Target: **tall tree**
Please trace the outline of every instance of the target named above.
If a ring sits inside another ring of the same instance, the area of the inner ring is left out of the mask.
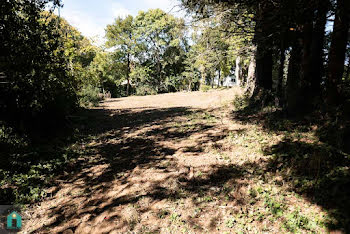
[[[272,47],[273,38],[271,37],[273,32],[273,27],[274,23],[272,20],[273,9],[273,5],[270,1],[265,1],[257,4],[256,19],[255,18],[256,23],[255,32],[255,42],[257,47],[256,62],[256,72],[257,92],[259,89],[270,90],[272,89],[272,68],[273,64]]]
[[[68,71],[63,41],[59,32],[57,25],[59,25],[57,21],[49,20],[41,14],[46,8],[48,2],[53,2],[58,5],[60,1],[46,1],[42,0],[24,1],[14,0],[12,1],[1,1],[0,14],[1,29],[0,38],[0,72],[5,78],[5,83],[0,86],[1,103],[0,115],[2,119],[9,115],[9,121],[15,122],[28,123],[27,127],[35,127],[31,124],[34,119],[38,120],[40,116],[50,115],[49,119],[41,118],[47,120],[62,117],[66,114],[77,104],[76,93],[76,83],[74,78]],[[46,125],[39,121],[41,126]]]
[[[180,76],[183,71],[183,55],[187,45],[184,33],[184,21],[177,18],[159,9],[154,9],[146,12],[140,11],[135,20],[135,28],[136,40],[140,48],[142,48],[138,56],[139,64],[152,68],[154,72],[151,77],[154,79],[149,80],[156,92],[162,92],[167,91],[167,85],[170,82],[166,82],[167,78]]]
[[[322,80],[321,81],[324,71],[324,53],[325,29],[327,21],[327,14],[330,9],[330,0],[317,0],[317,8],[316,18],[314,24],[312,39],[311,50],[311,91],[313,96],[320,96],[320,87]]]
[[[327,96],[327,101],[331,104],[338,104],[340,100],[339,87],[338,87],[342,78],[344,70],[344,65],[346,49],[348,39],[350,19],[350,1],[346,0],[337,0],[335,16],[332,37],[331,45],[329,55],[328,73]]]
[[[129,15],[125,19],[118,17],[113,24],[107,25],[106,32],[107,42],[106,44],[108,48],[114,47],[120,52],[122,52],[122,59],[126,62],[125,71],[125,78],[127,81],[127,86],[126,95],[129,96],[130,84],[131,61],[135,48],[135,38],[134,21],[133,17]]]

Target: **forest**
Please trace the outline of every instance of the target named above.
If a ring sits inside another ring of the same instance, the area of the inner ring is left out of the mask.
[[[96,219],[110,217],[124,219],[113,230],[125,232],[173,233],[232,232],[325,232],[350,233],[350,88],[350,0],[181,0],[176,3],[187,15],[183,18],[161,9],[144,9],[135,14],[116,18],[106,26],[102,44],[85,36],[57,12],[65,7],[61,0],[4,0],[0,5],[0,204],[16,205],[18,210],[38,214],[33,205],[51,198],[58,203],[50,210],[57,220],[43,226],[26,223],[25,231],[37,233],[72,231],[76,233],[108,233],[113,229],[101,229]],[[64,213],[74,209],[74,199],[85,199],[91,195],[91,199],[79,203],[94,219],[89,216],[89,232],[73,221],[82,218],[82,214]],[[154,220],[147,224],[146,209],[142,209],[144,200],[150,203],[161,200],[169,205],[156,211]],[[145,187],[162,179],[163,187],[148,187],[138,191],[130,179],[139,179]],[[64,187],[60,181],[69,181],[71,201],[59,201]],[[110,197],[95,198],[104,191],[120,191],[115,200]],[[133,190],[120,189],[126,180]],[[183,209],[187,197],[193,201],[189,207]],[[207,225],[205,215],[216,217]],[[191,208],[196,213],[185,217]],[[171,224],[163,226],[165,217]],[[112,210],[118,206],[125,210]],[[82,181],[81,187],[74,187]]]

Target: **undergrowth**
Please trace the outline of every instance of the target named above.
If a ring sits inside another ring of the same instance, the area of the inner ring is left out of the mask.
[[[39,201],[46,196],[45,187],[52,185],[53,178],[62,172],[64,168],[82,153],[77,147],[69,146],[67,139],[56,139],[49,142],[43,142],[34,144],[24,135],[17,134],[9,127],[2,125],[0,129],[0,143],[1,147],[0,156],[0,203],[5,204],[28,204]]]

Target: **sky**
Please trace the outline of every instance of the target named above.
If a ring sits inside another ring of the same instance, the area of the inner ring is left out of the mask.
[[[180,4],[178,0],[63,0],[64,7],[60,9],[60,15],[66,19],[70,24],[78,29],[83,35],[93,39],[97,44],[101,44],[104,36],[104,30],[107,24],[113,23],[115,18],[119,16],[124,17],[130,14],[131,15],[136,16],[140,10],[146,11],[150,9],[160,8],[166,12],[174,15],[178,17],[183,17],[186,13],[180,10],[179,5]]]

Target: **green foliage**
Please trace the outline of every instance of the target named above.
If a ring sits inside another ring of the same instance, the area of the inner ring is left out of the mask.
[[[166,82],[167,77],[176,77],[182,73],[183,69],[182,63],[184,54],[184,48],[183,21],[180,20],[166,13],[159,9],[151,10],[146,12],[140,11],[138,15],[135,19],[136,36],[137,42],[142,49],[139,53],[141,64],[146,64],[152,72],[147,82],[147,86],[154,86],[154,90],[161,92],[167,91],[168,88]]]
[[[57,38],[61,37],[56,29],[56,23],[45,18],[41,13],[45,5],[42,1],[33,1],[29,2],[15,1],[4,1],[0,10],[2,27],[0,51],[3,51],[0,67],[0,71],[4,75],[6,83],[0,86],[1,97],[4,103],[2,106],[3,113],[10,113],[18,119],[24,119],[28,120],[36,117],[43,113],[54,111],[63,115],[74,107],[76,103],[75,90],[76,84],[67,70],[66,65],[62,41]]]
[[[248,106],[249,102],[249,97],[245,95],[241,96],[239,96],[234,99],[233,104],[236,110],[242,110]]]
[[[284,207],[283,204],[277,201],[272,198],[271,198],[269,194],[266,194],[265,197],[265,204],[270,210],[272,214],[278,217],[280,217],[282,216],[284,211]]]
[[[121,80],[122,74],[119,72],[124,69],[124,65],[118,62],[121,55],[117,53],[112,53],[101,51],[99,51],[94,59],[88,68],[87,75],[88,79],[87,80],[88,83],[86,85],[97,87],[104,91],[109,91],[113,97],[119,97],[123,95],[120,89],[120,84],[121,86],[122,78]]]
[[[136,95],[150,95],[155,94],[159,91],[158,90],[154,82],[155,82],[153,78],[152,77],[152,71],[149,67],[145,66],[138,66],[133,69],[133,70],[130,75],[131,79],[137,84],[136,89]]]
[[[89,85],[82,88],[79,94],[79,99],[80,105],[84,107],[97,106],[102,99],[99,89],[99,88]]]
[[[286,220],[284,223],[284,228],[291,232],[295,232],[299,230],[300,229],[309,230],[309,222],[310,222],[308,218],[300,214],[301,213],[297,210],[287,215],[286,216]]]
[[[211,88],[211,86],[202,84],[200,87],[200,90],[204,92],[208,92]]]
[[[226,227],[231,228],[233,228],[235,226],[236,220],[232,217],[230,218],[228,218],[225,222]]]
[[[62,19],[47,11],[46,4],[51,1],[23,1],[15,0],[2,2],[0,11],[2,27],[0,50],[4,52],[1,56],[0,65],[0,72],[4,82],[0,83],[0,111],[1,119],[20,129],[26,131],[41,132],[40,128],[47,132],[52,126],[52,122],[58,123],[64,121],[64,117],[78,107],[78,93],[87,81],[86,70],[96,54],[96,48],[74,28],[68,24],[66,20]],[[54,5],[59,4],[56,0]]]
[[[116,80],[125,81],[129,81],[137,95],[153,94],[172,91],[177,91],[187,86],[183,80],[183,76],[181,75],[184,70],[185,49],[188,47],[184,33],[184,24],[183,20],[178,19],[171,15],[166,13],[159,9],[155,9],[146,12],[140,11],[136,17],[129,16],[124,19],[118,17],[113,24],[107,26],[106,31],[107,42],[106,45],[114,50],[112,54],[117,54],[118,58],[113,58],[113,64],[119,69],[114,69]]]
[[[170,221],[173,222],[177,222],[180,217],[177,213],[175,213],[175,212],[171,214],[170,217]]]
[[[46,144],[38,145],[33,145],[27,138],[14,134],[13,130],[2,125],[0,132],[0,145],[6,145],[6,151],[0,150],[0,184],[4,189],[0,189],[0,203],[7,203],[26,204],[36,202],[46,196],[46,193],[43,189],[51,183],[54,175],[61,173],[68,163],[78,155],[78,152],[70,148],[65,147],[62,141],[53,141],[53,145]]]

